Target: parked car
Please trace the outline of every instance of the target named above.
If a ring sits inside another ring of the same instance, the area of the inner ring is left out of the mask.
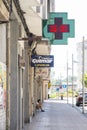
[[[83,104],[83,93],[82,92],[78,93],[78,94],[76,98],[76,106],[81,106],[79,105]],[[87,92],[85,92],[84,95],[84,104],[87,104]]]

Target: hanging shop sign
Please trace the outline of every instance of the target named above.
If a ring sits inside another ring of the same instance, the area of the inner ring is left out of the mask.
[[[54,56],[52,55],[32,55],[31,58],[31,66],[34,67],[54,67]]]
[[[49,17],[48,19],[44,19],[42,22],[42,34],[44,38],[48,38],[50,40],[51,44],[56,45],[63,45],[68,43],[67,39],[70,37],[71,38],[75,36],[75,31],[74,27],[75,29],[75,24],[74,20],[68,19],[67,18],[67,13],[63,13],[51,12],[50,14],[49,12]]]

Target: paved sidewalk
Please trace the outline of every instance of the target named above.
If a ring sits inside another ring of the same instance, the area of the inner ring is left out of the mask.
[[[4,109],[5,108],[0,108],[0,130],[6,130],[6,113]]]
[[[64,101],[52,100],[51,99],[46,101],[45,101],[43,105],[45,110],[45,112],[42,112],[38,111],[35,116],[34,118],[33,116],[32,122],[29,124],[25,125],[25,126],[24,130],[87,130],[87,117],[85,116],[79,111],[70,105],[66,103],[62,102]]]

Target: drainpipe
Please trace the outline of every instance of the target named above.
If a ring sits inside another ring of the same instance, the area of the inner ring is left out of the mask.
[[[6,129],[9,130],[10,130],[10,20],[12,9],[12,0],[9,0],[9,2],[7,6],[9,11],[9,20],[7,24],[6,25],[6,40],[7,38],[6,42],[7,40],[6,45],[6,75],[7,73],[6,80],[7,78],[6,82],[7,86],[6,87]],[[6,2],[4,0],[2,1]]]
[[[7,37],[6,50],[6,68],[7,74],[6,78],[7,76],[6,85],[7,83],[6,88],[6,129],[9,130],[10,124],[10,26],[11,25],[7,24]]]

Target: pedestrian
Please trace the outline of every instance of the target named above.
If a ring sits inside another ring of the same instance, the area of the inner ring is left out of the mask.
[[[40,99],[38,99],[36,105],[36,109],[40,109],[42,113],[43,112],[45,111],[42,109],[42,104]]]

